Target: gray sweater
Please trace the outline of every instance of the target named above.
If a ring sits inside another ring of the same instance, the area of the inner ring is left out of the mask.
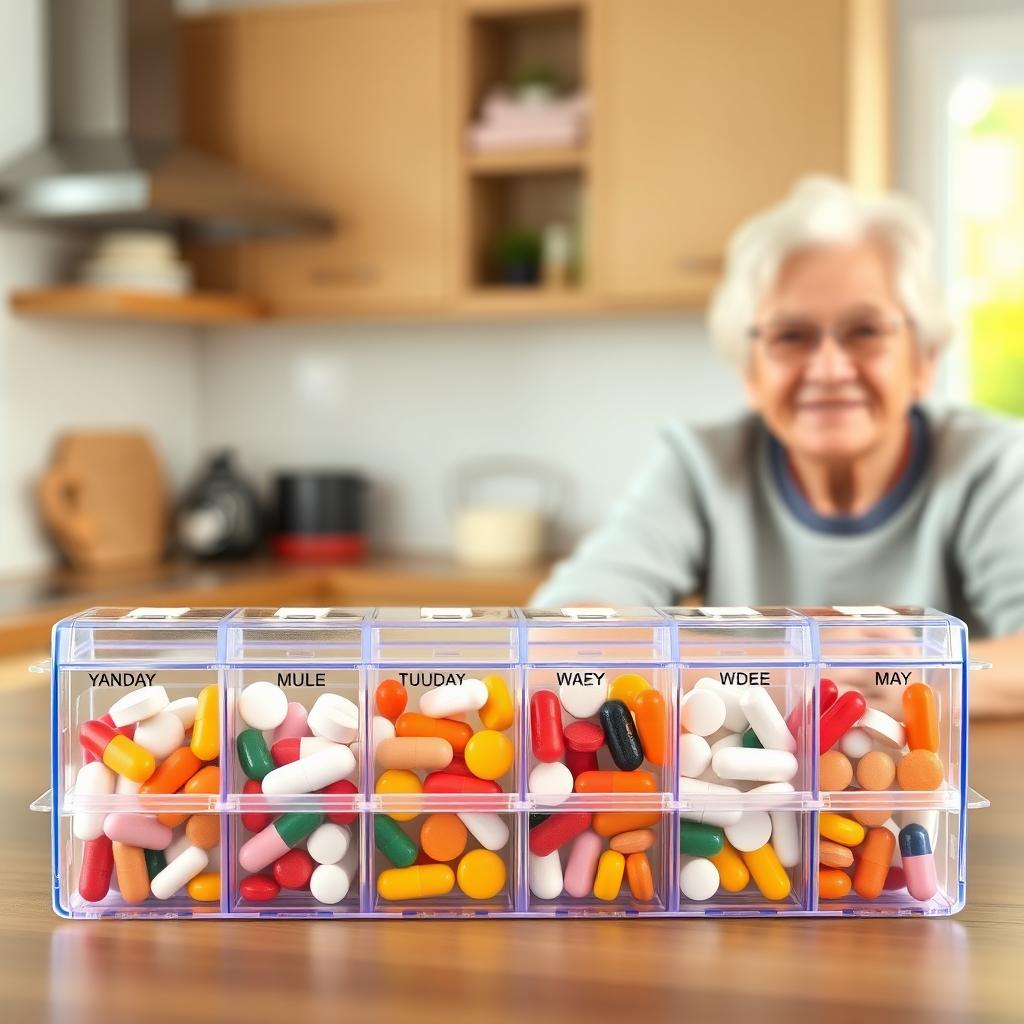
[[[892,491],[864,516],[825,518],[811,510],[788,473],[784,451],[755,416],[701,429],[674,424],[664,429],[654,450],[605,522],[588,535],[532,598],[535,606],[558,607],[586,602],[621,606],[666,606],[699,592],[707,605],[927,605],[958,615],[981,635],[1003,635],[1024,629],[1024,424],[966,407],[949,410],[915,409],[911,415],[912,445],[908,466]]]

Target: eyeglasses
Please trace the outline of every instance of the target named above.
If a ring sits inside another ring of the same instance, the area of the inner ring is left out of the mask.
[[[787,318],[750,328],[750,337],[761,342],[767,356],[778,363],[789,365],[806,363],[818,350],[826,336],[831,336],[850,359],[858,361],[871,359],[885,353],[893,340],[903,328],[911,324],[905,316],[868,312],[842,319],[828,329],[812,322]]]

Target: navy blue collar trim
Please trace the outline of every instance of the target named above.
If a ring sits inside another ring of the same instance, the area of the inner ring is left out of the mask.
[[[822,516],[812,508],[800,490],[790,471],[785,449],[772,434],[768,431],[769,462],[772,478],[787,508],[805,526],[826,534],[844,536],[863,534],[877,528],[895,515],[917,488],[926,472],[930,456],[930,440],[926,416],[916,405],[910,412],[911,452],[907,466],[895,486],[868,511],[860,516]]]

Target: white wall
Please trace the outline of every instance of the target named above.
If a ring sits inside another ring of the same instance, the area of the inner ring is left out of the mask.
[[[10,316],[5,300],[0,302],[0,574],[33,570],[49,564],[54,554],[38,523],[33,494],[33,482],[45,465],[55,438],[64,429],[86,426],[129,426],[147,430],[166,461],[171,479],[177,482],[194,465],[198,444],[198,337],[184,328],[79,325],[71,322],[22,320]],[[27,147],[42,134],[44,100],[40,60],[39,0],[2,0],[0,14],[0,164]],[[76,246],[62,232],[0,227],[0,301],[13,288],[58,281],[76,254]]]

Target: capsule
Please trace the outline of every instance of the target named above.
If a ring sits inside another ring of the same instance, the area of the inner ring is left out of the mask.
[[[820,899],[841,899],[847,896],[851,890],[851,877],[844,871],[839,869],[826,867],[819,869],[818,880],[818,890]]]
[[[636,901],[646,903],[653,901],[655,894],[654,881],[649,861],[645,853],[639,852],[626,855],[626,877],[631,894]]]
[[[599,771],[599,764],[596,752],[590,751],[578,751],[566,746],[564,762],[575,780],[585,773],[593,773]]]
[[[202,794],[211,795],[219,793],[220,785],[220,771],[218,765],[208,765],[203,767],[188,779],[180,789],[181,794],[191,795]],[[180,813],[165,812],[158,815],[158,821],[169,828],[174,828],[181,824],[190,816],[190,812]],[[257,792],[261,791],[257,782]],[[189,748],[180,748],[186,750]]]
[[[934,898],[938,887],[934,857],[929,833],[921,824],[911,823],[901,829],[899,835],[899,845],[906,886],[911,895],[914,899],[924,902]]]
[[[771,844],[768,843],[754,851],[741,853],[742,858],[760,892],[766,899],[777,901],[787,898],[791,890],[791,883],[788,873],[779,860]]]
[[[275,766],[268,746],[262,732],[256,729],[245,729],[239,733],[236,739],[236,745],[239,762],[244,773],[249,779],[260,781],[273,770]]]
[[[429,793],[462,794],[493,794],[502,792],[500,785],[492,780],[460,775],[446,772],[433,772],[424,779],[422,792]]]
[[[618,768],[623,771],[631,771],[640,767],[644,761],[644,753],[637,728],[626,704],[620,701],[609,700],[602,705],[598,715],[612,759]]]
[[[446,864],[431,864],[384,870],[377,878],[377,890],[380,897],[388,901],[411,900],[446,895],[453,889],[455,882],[455,875],[451,867]]]
[[[108,894],[114,866],[112,842],[105,834],[84,843],[78,889],[80,897],[87,902],[98,902],[104,899]]]
[[[907,744],[910,750],[922,749],[935,753],[939,751],[939,734],[938,709],[936,695],[932,688],[922,683],[914,683],[907,687],[903,694],[902,701]]]
[[[891,862],[897,839],[889,829],[881,827],[871,829],[859,850],[853,880],[853,887],[859,896],[865,899],[876,899],[882,893]]]
[[[196,876],[208,868],[209,857],[206,851],[189,844],[155,877],[151,880],[150,887],[153,896],[161,900],[169,899]]]
[[[603,901],[613,901],[618,897],[625,871],[626,859],[622,854],[609,849],[604,852],[600,857],[594,883],[593,893],[594,897]]]
[[[667,723],[667,711],[665,701],[660,692],[652,687],[639,693],[635,698],[632,709],[636,717],[635,721],[645,759],[654,765],[664,765],[667,761],[668,728]]]
[[[823,754],[834,746],[842,737],[851,728],[863,717],[867,705],[864,697],[859,691],[849,691],[841,696],[825,711],[820,715],[819,734],[819,753]]]
[[[324,820],[324,815],[319,813],[294,812],[281,815],[268,827],[248,840],[238,851],[238,861],[242,868],[250,872],[259,872],[308,837]]]
[[[139,794],[171,794],[182,788],[202,767],[202,762],[189,747],[181,747],[170,755],[141,786]]]
[[[543,857],[556,851],[590,827],[594,816],[588,812],[567,812],[552,814],[535,827],[531,828],[529,834],[529,848],[531,853],[538,857]]]
[[[722,851],[726,844],[724,832],[721,828],[687,821],[681,821],[679,830],[680,838],[679,846],[681,854],[711,859]]]
[[[451,746],[454,754],[461,755],[474,730],[468,723],[442,718],[434,718],[414,712],[405,712],[399,716],[395,722],[396,737],[432,737],[447,740]]]
[[[638,770],[634,771],[587,771],[576,777],[574,788],[577,793],[652,793],[656,791],[657,785],[654,775],[646,771]]]
[[[479,717],[485,729],[501,732],[511,727],[514,720],[514,705],[508,688],[503,677],[496,675],[488,675],[482,680],[488,692],[488,699],[479,711]]]
[[[564,752],[564,742],[561,715],[561,707],[557,694],[551,691],[539,690],[532,695],[530,703],[531,745],[534,755],[539,762],[552,763],[562,759]]]
[[[156,771],[156,761],[152,753],[120,733],[112,726],[98,720],[91,720],[82,724],[79,730],[79,740],[82,747],[104,762],[106,766],[116,773],[136,783],[145,783]]]
[[[100,717],[98,721],[110,726],[116,732],[133,741],[137,723],[131,723],[127,725],[119,727],[116,726],[111,715],[108,713]],[[96,754],[82,743],[83,763],[87,764],[92,762],[101,761],[102,754]]]
[[[188,882],[187,891],[190,898],[199,902],[218,902],[220,898],[220,875],[216,872],[201,872]]]
[[[593,814],[592,827],[597,834],[607,838],[626,832],[652,827],[658,824],[661,819],[661,813],[656,811],[652,812],[634,811],[599,811]]]
[[[376,763],[378,768],[434,771],[447,768],[451,764],[454,754],[451,742],[438,737],[402,737],[396,736],[381,741],[376,748]]]
[[[199,694],[195,720],[193,725],[190,746],[192,751],[200,761],[210,761],[218,758],[220,747],[219,714],[219,692],[216,684],[202,688]]]
[[[730,892],[739,892],[746,888],[750,880],[750,873],[742,857],[723,836],[723,843],[719,852],[711,855],[706,858],[711,861],[719,872],[721,887]]]
[[[407,835],[393,818],[384,814],[375,814],[374,819],[374,835],[376,848],[398,868],[410,867],[416,860],[418,852],[417,844]]]
[[[858,846],[865,838],[865,829],[857,822],[850,818],[831,812],[822,812],[819,816],[819,832],[821,836],[832,841],[848,847]]]

